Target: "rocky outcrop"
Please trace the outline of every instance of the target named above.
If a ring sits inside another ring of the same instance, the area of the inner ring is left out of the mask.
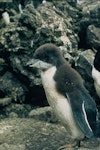
[[[99,27],[99,3],[94,2],[90,3],[86,1],[81,5],[75,1],[73,5],[71,1],[67,3],[68,2],[64,0],[60,3],[55,0],[51,2],[50,1],[43,4],[39,4],[38,7],[34,7],[32,3],[31,4],[27,4],[23,10],[23,13],[17,13],[9,17],[11,21],[8,25],[2,24],[0,31],[1,34],[0,39],[0,96],[1,100],[0,104],[6,105],[12,101],[21,102],[37,102],[34,99],[38,98],[40,100],[43,96],[42,101],[43,105],[45,105],[44,99],[46,99],[41,83],[40,74],[36,70],[32,70],[26,66],[27,62],[31,59],[34,52],[37,47],[45,43],[54,43],[60,48],[62,53],[66,60],[68,60],[71,65],[81,74],[85,82],[87,88],[92,96],[96,94],[92,92],[94,88],[93,84],[93,80],[91,74],[92,65],[95,53],[91,49],[99,49],[99,31],[98,33]],[[9,98],[9,101],[6,101],[6,103],[2,103],[4,98]],[[40,88],[42,95],[40,98],[38,93]],[[93,14],[96,16],[93,18]],[[88,51],[87,48],[90,48]]]
[[[0,43],[0,54],[1,60],[5,61],[3,63],[2,61],[4,67],[0,68],[2,73],[0,74],[1,78],[0,80],[2,87],[0,88],[5,97],[6,96],[11,97],[12,100],[21,102],[26,100],[26,93],[30,92],[34,85],[35,86],[41,86],[41,81],[38,73],[34,73],[29,70],[26,66],[27,61],[32,57],[32,54],[36,48],[44,43],[50,43],[48,42],[54,43],[59,46],[64,54],[64,55],[68,52],[70,53],[75,52],[78,48],[78,37],[73,30],[73,26],[71,23],[72,19],[71,19],[70,15],[68,20],[67,16],[63,13],[61,11],[61,10],[56,7],[51,3],[47,3],[46,5],[41,4],[36,10],[32,4],[27,5],[22,14],[15,15],[15,16],[11,18],[12,22],[7,26],[2,27],[0,31],[1,32]],[[34,91],[33,91],[31,95],[34,95]]]

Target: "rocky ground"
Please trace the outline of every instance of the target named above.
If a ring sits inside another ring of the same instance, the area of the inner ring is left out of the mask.
[[[0,150],[56,150],[61,146],[71,142],[71,141],[70,137],[65,129],[56,118],[53,113],[50,107],[49,106],[41,108],[37,108],[33,109],[32,106],[27,105],[14,104],[16,105],[9,106],[9,108],[7,108],[6,112],[8,115],[8,117],[4,118],[2,117],[5,115],[1,115],[0,117],[2,118],[0,122]],[[87,139],[85,139],[85,140],[81,142],[81,147],[79,148],[67,148],[63,150],[99,150],[100,148],[100,139],[93,140]]]
[[[34,0],[33,0],[33,4],[29,2],[24,4],[23,3],[22,12],[19,9],[18,4],[21,0],[17,1],[15,0],[14,3],[0,3],[0,150],[57,150],[61,146],[67,143],[70,143],[71,141],[70,137],[67,132],[61,124],[56,118],[51,109],[48,105],[44,91],[41,82],[39,73],[37,71],[33,71],[29,68],[27,68],[26,63],[31,59],[33,54],[37,47],[43,44],[48,42],[56,44],[60,49],[62,53],[65,58],[72,66],[75,69],[80,73],[84,81],[84,83],[90,94],[96,102],[100,113],[100,101],[95,91],[93,81],[91,74],[92,66],[95,54],[97,50],[100,50],[100,2],[97,0],[87,0],[89,1],[81,0],[77,2],[79,2],[77,5],[76,1],[62,0],[61,2],[54,0],[48,0],[50,3],[42,4],[38,0],[36,4]],[[64,150],[100,150],[100,139],[86,139],[81,142],[81,148],[68,148]],[[10,15],[10,21],[8,24],[1,14],[6,11]]]

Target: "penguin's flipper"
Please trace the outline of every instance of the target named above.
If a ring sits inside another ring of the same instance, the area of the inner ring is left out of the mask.
[[[83,133],[84,133],[86,137],[90,138],[94,138],[94,132],[96,128],[96,116],[97,114],[96,107],[95,103],[88,93],[86,89],[84,87],[80,87],[76,89],[75,90],[75,91],[68,93],[66,95],[71,105],[72,109],[73,115],[77,124],[80,128]]]
[[[97,124],[95,135],[97,138],[100,138],[100,119],[99,121],[98,119]]]

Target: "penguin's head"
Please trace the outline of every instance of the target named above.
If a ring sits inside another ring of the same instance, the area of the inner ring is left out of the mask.
[[[55,45],[50,43],[51,44],[48,43],[46,44],[45,44],[36,49],[35,53],[34,54],[34,58],[38,59],[47,63],[49,63],[56,66],[60,63],[62,63],[58,61],[63,61],[64,60],[63,56],[62,56],[59,48]]]
[[[100,73],[100,50],[98,50],[95,56],[94,63],[94,65],[95,69],[99,71]]]
[[[44,65],[45,66],[45,70],[52,66],[54,66],[59,67],[63,62],[64,64],[65,60],[62,55],[59,48],[53,44],[49,43],[51,44],[48,43],[46,44],[44,44],[35,50],[35,52],[33,56],[34,60],[33,58],[32,60],[28,62],[28,65],[31,67],[44,69]],[[36,63],[40,65],[35,65]],[[35,59],[35,64],[34,62]]]

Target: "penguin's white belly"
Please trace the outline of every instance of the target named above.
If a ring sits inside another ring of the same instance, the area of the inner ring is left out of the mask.
[[[94,83],[95,89],[99,97],[100,97],[100,72],[98,71],[93,67],[92,72],[92,76],[94,80]]]
[[[80,129],[76,123],[74,118],[73,115],[71,107],[66,97],[61,94],[57,92],[56,88],[56,84],[54,80],[53,81],[53,77],[56,71],[56,67],[53,67],[51,68],[45,72],[42,72],[41,75],[42,82],[45,92],[48,102],[57,116],[60,121],[61,119],[61,121],[65,127],[66,128],[67,128],[73,139],[79,139],[79,140],[83,138],[84,138],[84,134],[82,133]]]

